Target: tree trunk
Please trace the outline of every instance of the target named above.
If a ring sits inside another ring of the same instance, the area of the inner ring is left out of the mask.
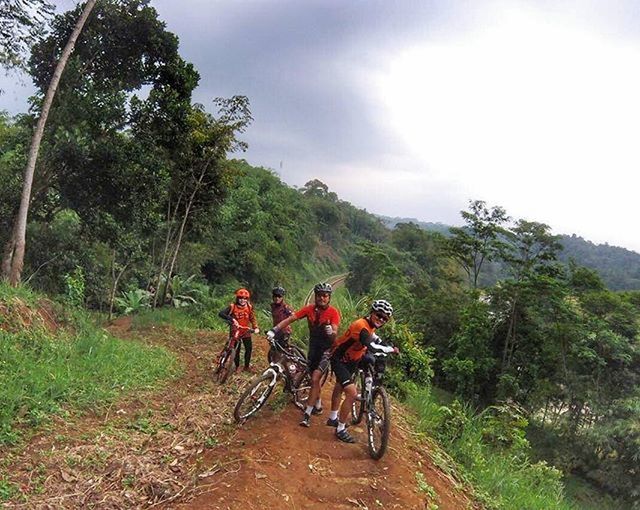
[[[180,226],[172,259],[167,273],[166,282],[163,289],[162,297],[163,303],[166,298],[166,295],[169,283],[177,258],[181,245],[182,239],[187,221],[197,193],[201,187],[209,165],[213,159],[209,159],[205,164],[190,196],[185,208],[185,212]]]
[[[167,215],[167,230],[164,248],[155,284],[155,289],[153,301],[153,309],[157,308],[159,295],[166,295],[166,289],[169,281],[165,281],[164,290],[160,290],[162,274],[165,273],[167,260],[168,260],[169,249],[174,235],[173,228],[182,198],[183,192],[181,191],[172,215],[171,210],[171,200],[168,204]],[[159,305],[161,306],[164,304],[164,300]]]
[[[514,301],[512,305],[510,314],[508,330],[505,338],[503,350],[502,364],[501,369],[501,373],[504,373],[508,367],[510,363],[509,353],[511,352],[512,348],[512,344],[515,340],[515,329],[517,305],[517,297],[514,297]]]
[[[181,246],[181,242],[183,237],[186,224],[196,195],[202,184],[209,162],[205,165],[186,205],[185,211],[179,230],[173,255],[167,274],[166,284],[163,291],[163,303],[166,296],[169,280],[171,277],[177,258]]]
[[[108,320],[111,321],[113,314],[113,310],[116,292],[119,281],[125,272],[129,262],[125,263],[120,272],[116,276],[116,267],[115,269],[117,253],[115,249],[113,255],[112,268],[111,272],[113,281],[112,288],[110,293],[109,308]]]
[[[24,180],[19,211],[15,221],[12,235],[13,241],[13,246],[9,253],[7,260],[2,260],[3,278],[8,279],[11,286],[16,286],[20,283],[22,271],[24,264],[24,256],[26,244],[26,230],[28,211],[31,199],[31,191],[35,167],[48,115],[62,74],[80,33],[97,0],[88,0],[80,17],[77,21],[73,31],[62,53],[55,70],[45,96],[41,113],[32,140],[26,168],[24,174]]]

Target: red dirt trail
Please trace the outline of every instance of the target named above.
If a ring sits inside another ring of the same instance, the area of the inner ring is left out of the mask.
[[[359,426],[352,427],[351,432],[357,440],[356,444],[343,444],[334,437],[334,428],[325,425],[326,415],[313,417],[312,425],[309,429],[298,426],[302,414],[289,402],[283,410],[275,411],[267,407],[238,429],[225,448],[209,451],[202,460],[203,474],[211,473],[200,481],[199,490],[203,492],[190,502],[165,507],[187,510],[268,509],[429,509],[452,510],[474,508],[468,498],[454,486],[454,481],[435,468],[426,451],[411,437],[410,432],[399,424],[402,407],[394,405],[390,447],[385,456],[379,461],[372,460],[367,454],[365,430]],[[422,473],[425,482],[432,487],[437,497],[433,498],[418,488],[416,473]],[[326,406],[329,401],[331,386],[330,380],[323,389],[323,398]]]

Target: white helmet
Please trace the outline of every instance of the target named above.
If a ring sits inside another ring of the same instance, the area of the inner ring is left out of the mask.
[[[388,301],[384,300],[376,300],[372,303],[371,310],[373,312],[377,312],[382,313],[389,317],[391,317],[393,313],[393,309],[391,305]]]

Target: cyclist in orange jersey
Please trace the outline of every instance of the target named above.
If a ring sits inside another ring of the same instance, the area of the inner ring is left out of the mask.
[[[331,365],[336,378],[336,383],[333,389],[331,411],[327,421],[327,425],[336,427],[336,437],[343,442],[354,443],[355,440],[346,429],[346,423],[350,418],[352,406],[357,397],[357,389],[353,381],[353,375],[361,362],[365,361],[366,355],[369,349],[387,352],[397,352],[397,348],[385,346],[379,343],[379,338],[375,332],[389,320],[393,313],[393,307],[385,300],[377,300],[372,303],[370,313],[366,317],[358,319],[350,324],[347,330],[335,342],[331,352]],[[344,391],[344,400],[340,406],[341,396]]]
[[[252,372],[253,370],[250,364],[252,351],[252,340],[251,333],[258,334],[259,330],[253,307],[249,300],[251,295],[248,290],[241,288],[236,291],[235,296],[235,302],[219,312],[218,316],[228,322],[231,328],[239,325],[252,329],[246,329],[242,335],[241,339],[245,349],[244,360],[244,371]],[[234,362],[237,371],[239,369],[240,361],[240,348],[238,348]]]

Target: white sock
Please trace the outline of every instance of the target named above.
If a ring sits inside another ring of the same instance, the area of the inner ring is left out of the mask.
[[[307,406],[304,414],[311,415],[313,410],[314,406]]]
[[[345,423],[339,422],[337,427],[336,432],[340,432],[346,428],[346,427]]]
[[[332,411],[334,410],[330,411],[329,418],[330,420],[334,420],[338,418],[338,411]]]
[[[322,409],[322,402],[320,398],[318,398],[318,400],[316,402],[315,407],[318,409]]]

